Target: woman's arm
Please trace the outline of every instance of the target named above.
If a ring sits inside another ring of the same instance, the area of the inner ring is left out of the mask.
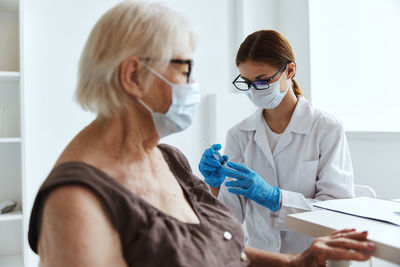
[[[368,232],[356,232],[353,230],[346,229],[332,233],[330,236],[316,238],[312,244],[307,250],[300,254],[285,254],[273,253],[253,248],[248,247],[244,250],[249,258],[250,258],[252,267],[263,266],[267,266],[271,267],[275,266],[312,267],[326,266],[326,260],[350,260],[363,261],[369,259],[374,248],[374,244],[366,240]]]
[[[246,247],[245,250],[246,255],[248,256],[251,261],[251,267],[260,267],[264,266],[273,267],[286,267],[293,266],[295,265],[291,265],[298,256],[298,254],[284,254],[271,252],[250,247]]]
[[[51,192],[45,203],[43,213],[38,246],[40,259],[42,267],[52,266],[65,267],[63,266],[88,267],[92,266],[101,267],[116,266],[118,267],[127,266],[123,258],[119,236],[113,227],[103,207],[100,202],[92,192],[81,186],[63,186]]]
[[[216,187],[209,186],[211,193],[217,198],[218,198],[219,190],[220,192],[220,187],[214,188]]]

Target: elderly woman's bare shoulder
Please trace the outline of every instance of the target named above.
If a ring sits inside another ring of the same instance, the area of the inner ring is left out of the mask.
[[[69,185],[54,189],[49,195],[44,206],[39,242],[39,253],[43,266],[68,266],[126,266],[122,256],[122,252],[118,234],[112,225],[100,201],[94,193],[82,186],[76,185]]]

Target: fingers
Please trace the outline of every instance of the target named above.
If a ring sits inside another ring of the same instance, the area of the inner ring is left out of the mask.
[[[239,195],[245,195],[247,191],[246,189],[238,188],[228,188],[228,191],[231,193]]]
[[[338,230],[339,231],[335,231],[330,235],[332,236],[334,235],[344,233],[353,232],[357,229],[352,228],[354,229],[347,228],[346,229]]]
[[[222,156],[225,162],[228,162],[229,157],[226,155],[224,155]]]
[[[206,164],[200,163],[199,166],[199,170],[204,171],[208,171],[212,172],[216,170],[216,167],[209,166]]]
[[[232,162],[227,162],[228,166],[238,171],[244,172],[248,172],[250,171],[245,165]]]
[[[210,149],[207,149],[203,154],[202,159],[201,157],[201,162],[208,165],[212,167],[220,167],[221,165],[219,161],[215,159],[214,154],[214,150]]]
[[[205,150],[203,154],[203,156],[209,157],[210,158],[214,156],[215,152],[215,150],[211,148],[209,148]]]
[[[328,260],[352,260],[361,261],[368,260],[372,254],[360,252],[343,248],[331,248],[327,251],[325,251],[325,259]]]
[[[362,232],[355,232],[354,229],[345,229],[338,231],[334,232],[331,236],[316,238],[312,245],[308,250],[303,253],[304,260],[313,260],[317,259],[318,262],[323,262],[327,260],[354,260],[361,261],[369,259],[373,251],[375,246],[372,242],[366,241],[367,233],[366,231]]]
[[[334,238],[344,237],[352,239],[361,241],[365,241],[367,239],[368,233],[367,231],[360,232],[356,232],[355,229],[343,229],[345,230],[337,231],[331,234],[331,237]]]
[[[366,231],[362,232],[354,232],[342,234],[339,237],[344,237],[355,240],[361,241],[365,241],[367,240],[368,232]],[[337,236],[333,237],[336,238],[339,236]]]
[[[247,189],[248,188],[248,184],[247,181],[243,180],[237,180],[233,181],[230,181],[225,183],[226,186],[229,187],[238,187],[243,189]]]
[[[214,144],[210,147],[215,150],[219,150],[223,147],[219,144]]]
[[[327,242],[328,245],[333,247],[337,247],[354,250],[363,252],[367,252],[371,253],[372,252],[374,248],[374,244],[372,242],[364,241],[360,241],[352,239],[344,238],[336,238]]]
[[[327,241],[327,245],[334,247],[338,247],[347,249],[360,251],[364,253],[370,254],[374,249],[375,245],[371,242],[367,241],[368,232],[366,231],[360,232],[356,232],[355,229],[345,229],[343,230],[334,232],[330,237],[329,241]]]
[[[239,179],[245,179],[247,178],[245,174],[237,171],[226,168],[222,168],[221,171],[222,174],[229,177]],[[226,163],[229,165],[230,162]]]

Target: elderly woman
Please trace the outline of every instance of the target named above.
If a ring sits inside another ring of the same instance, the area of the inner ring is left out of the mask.
[[[106,13],[98,22],[90,34],[81,58],[77,99],[83,108],[96,112],[98,117],[80,132],[67,146],[39,191],[32,211],[29,232],[29,241],[32,249],[39,254],[42,266],[97,266],[250,266],[318,266],[328,259],[347,259],[366,260],[374,246],[366,240],[367,233],[359,233],[352,230],[344,230],[316,240],[310,248],[301,254],[285,255],[244,247],[244,236],[239,223],[227,209],[210,193],[206,184],[194,176],[186,158],[176,149],[170,146],[157,144],[161,137],[183,130],[189,126],[199,100],[199,89],[190,79],[192,53],[194,44],[190,26],[182,17],[168,9],[156,4],[129,2],[123,2]]]

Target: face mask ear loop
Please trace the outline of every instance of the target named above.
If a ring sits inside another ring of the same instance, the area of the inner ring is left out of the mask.
[[[285,91],[283,92],[279,92],[284,94],[285,94],[285,96],[289,88],[292,83],[292,80],[290,79],[286,79],[289,80],[288,83],[288,85]],[[287,69],[282,73],[282,74],[280,78],[279,77],[279,82],[280,80],[286,71]]]
[[[159,78],[168,84],[172,87],[172,83],[169,81],[154,69],[146,64],[142,64],[147,68],[148,68],[150,72],[151,72]],[[136,98],[138,102],[142,104],[150,113],[153,113],[153,111],[142,99],[138,98]]]
[[[147,109],[150,113],[153,113],[153,111],[142,99],[138,98],[136,98],[138,102],[144,106],[146,110]]]
[[[172,83],[169,81],[154,69],[151,67],[145,64],[143,65],[151,71],[149,72],[151,72],[159,78],[165,82],[169,85],[172,86]]]

